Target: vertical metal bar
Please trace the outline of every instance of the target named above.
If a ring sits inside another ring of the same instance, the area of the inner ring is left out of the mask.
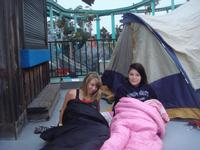
[[[55,41],[55,43],[53,44],[55,44],[56,58],[56,77],[60,76],[59,73],[58,68],[59,70],[59,66],[58,62],[59,64],[58,59],[58,52],[57,45],[57,41]]]
[[[74,72],[76,75],[76,48],[78,47],[75,46],[73,53],[74,63]],[[77,45],[76,41],[75,44],[76,46]]]
[[[78,15],[74,14],[74,31],[77,32],[77,16]]]
[[[61,59],[62,64],[61,62],[62,66],[62,77],[66,76],[65,75],[65,71],[64,60],[63,47],[63,42],[58,43],[61,44],[61,55],[62,61]],[[63,79],[64,78],[61,78],[61,82]]]
[[[96,37],[98,41],[100,38],[100,19],[98,15],[96,17],[96,30],[97,36]]]
[[[100,71],[99,60],[99,44],[100,40],[97,39],[97,65],[98,71],[97,71],[100,75]]]
[[[94,38],[91,42],[91,67],[90,71],[93,71],[93,48],[94,44],[93,46]]]
[[[171,0],[171,9],[174,10],[175,9],[174,0]]]
[[[69,45],[68,53],[66,50],[67,54],[68,66],[69,72],[71,72],[70,58],[71,54],[70,56],[70,43],[71,42],[67,41],[67,45]]]
[[[85,45],[85,61],[86,69],[86,73],[88,73],[88,64],[87,61],[88,63],[87,52],[87,48],[88,48],[86,44]],[[88,41],[87,41],[88,43],[90,42]]]
[[[103,70],[102,74],[104,72],[105,68],[105,46],[104,48],[105,41],[103,39]]]
[[[152,16],[156,15],[155,14],[155,0],[152,0],[151,4]]]
[[[111,46],[110,45],[112,41],[110,39],[108,43],[109,53],[109,60],[111,57]]]
[[[52,52],[52,45],[51,47],[52,43],[52,42],[47,43],[49,44],[50,52],[50,77],[54,77],[53,74],[53,61],[52,54],[53,50]]]
[[[83,71],[82,70],[82,60],[81,57],[82,57],[81,53],[82,55],[81,51],[82,49],[80,47],[79,51],[80,61],[80,71],[82,72],[80,72],[82,76]]]
[[[50,30],[52,34],[54,29],[53,20],[53,8],[54,7],[50,6]]]
[[[113,14],[111,14],[111,18],[112,32],[112,39],[115,39],[116,38],[115,25],[115,15]]]

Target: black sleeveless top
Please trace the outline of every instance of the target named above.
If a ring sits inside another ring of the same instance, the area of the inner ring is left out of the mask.
[[[82,114],[81,117],[83,117],[86,112],[90,111],[95,109],[98,113],[99,111],[99,103],[96,101],[91,102],[89,103],[85,103],[80,100],[79,95],[80,92],[78,88],[76,91],[76,95],[75,99],[70,100],[68,103],[63,115],[63,119],[62,120],[64,126],[67,122],[75,121],[80,118],[80,114]],[[90,107],[91,109],[89,109]]]
[[[79,96],[80,90],[78,89],[76,89],[76,96],[75,101],[77,102],[86,104],[98,110],[99,112],[99,103],[96,101],[91,102],[87,103],[84,103],[84,102],[80,100]]]

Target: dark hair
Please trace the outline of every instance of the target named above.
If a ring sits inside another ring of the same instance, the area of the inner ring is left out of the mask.
[[[142,64],[138,63],[134,63],[130,65],[129,68],[128,73],[133,69],[137,70],[138,72],[141,76],[141,80],[140,85],[148,84],[147,77],[145,70]]]

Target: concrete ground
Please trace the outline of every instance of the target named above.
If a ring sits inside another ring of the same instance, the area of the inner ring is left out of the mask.
[[[50,126],[57,125],[59,113],[59,111],[62,105],[66,91],[67,90],[60,90],[60,99],[50,120],[49,121],[41,122],[29,122],[23,129],[17,140],[0,140],[0,150],[38,150],[42,147],[45,142],[41,139],[40,138],[38,134],[34,134],[34,128],[42,125],[43,126]],[[171,121],[170,121],[168,125],[166,130],[166,134],[164,140],[164,150],[199,150],[200,148],[200,129],[194,128],[190,126],[187,125],[187,122],[175,120]],[[102,111],[106,110],[109,106],[104,100],[103,101],[102,99],[101,104]]]

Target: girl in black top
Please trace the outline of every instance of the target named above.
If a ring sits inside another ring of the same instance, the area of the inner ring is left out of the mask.
[[[122,85],[118,88],[116,93],[115,96],[115,101],[114,106],[116,105],[120,98],[125,97],[130,97],[135,98],[142,101],[145,101],[149,99],[157,99],[157,97],[154,91],[150,85],[148,83],[146,73],[144,67],[139,63],[134,63],[130,65],[128,72],[128,77]]]

